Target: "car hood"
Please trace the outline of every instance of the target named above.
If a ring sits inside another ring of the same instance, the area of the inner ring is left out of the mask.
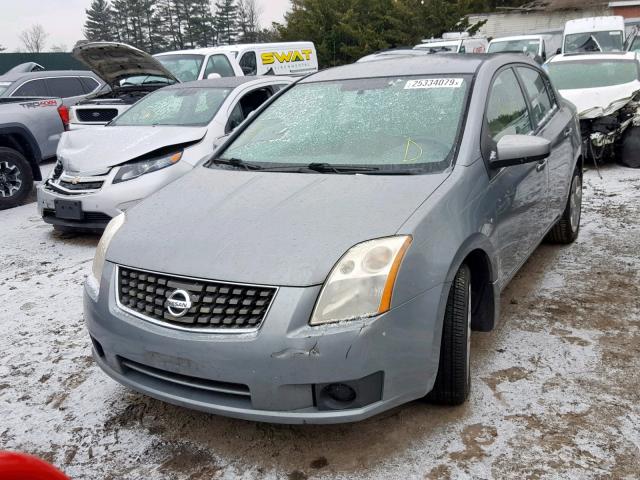
[[[62,162],[66,172],[94,175],[102,173],[112,167],[134,159],[162,148],[177,145],[200,141],[207,132],[207,127],[198,127],[146,126],[142,127],[108,126],[95,128],[70,131],[63,134],[58,147],[57,156]]]
[[[113,239],[107,253],[107,260],[117,264],[164,273],[240,283],[301,287],[322,284],[333,266],[350,247],[364,241],[396,234],[407,219],[445,180],[449,173],[426,175],[397,176],[306,174],[230,171],[199,167],[127,211],[127,221]]]
[[[576,106],[580,118],[587,119],[591,119],[609,115],[615,112],[629,103],[636,92],[640,91],[640,81],[637,80],[629,83],[607,87],[581,89],[559,90],[560,94]]]
[[[180,81],[156,59],[145,52],[129,45],[113,42],[92,42],[79,45],[73,49],[72,54],[75,58],[86,65],[113,89],[119,88],[119,81],[128,77],[149,75],[166,78],[171,83],[176,83]]]

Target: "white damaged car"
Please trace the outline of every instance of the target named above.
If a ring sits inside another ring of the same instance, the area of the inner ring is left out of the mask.
[[[583,151],[588,159],[597,163],[617,157],[624,165],[635,168],[640,167],[640,65],[637,54],[633,52],[625,53],[605,53],[563,54],[555,56],[545,65],[552,82],[562,96],[576,106],[580,120],[583,145]],[[572,132],[564,132],[568,135]]]
[[[59,230],[101,230],[114,217],[194,168],[200,161],[209,157],[225,136],[229,134],[252,113],[279,91],[294,81],[287,77],[230,77],[178,84],[151,93],[103,128],[71,131],[64,133],[57,150],[58,161],[51,175],[38,189],[38,209],[44,220]]]

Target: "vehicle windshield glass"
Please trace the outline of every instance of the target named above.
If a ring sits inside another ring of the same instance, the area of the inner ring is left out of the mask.
[[[132,86],[153,85],[170,85],[176,83],[168,78],[164,77],[149,75],[138,75],[134,76],[128,77],[119,81],[119,86],[122,87]]]
[[[461,122],[464,116],[469,80],[467,75],[393,77],[334,81],[298,84],[280,97],[247,127],[223,153],[222,159],[239,159],[265,167],[305,165],[316,163],[345,167],[374,167],[382,172],[440,172],[449,167],[455,153]]]
[[[571,34],[565,36],[564,53],[589,52],[610,52],[623,51],[624,36],[622,31],[602,31],[598,32],[590,32]]]
[[[157,91],[145,97],[110,123],[110,126],[154,126],[159,125],[182,126],[203,126],[209,124],[232,89],[216,88],[170,88]]]
[[[159,55],[155,57],[159,62],[177,78],[182,82],[185,82],[198,80],[200,71],[204,60],[204,56],[197,54],[173,54],[169,55]]]
[[[560,90],[595,88],[599,88],[628,83],[638,80],[639,73],[637,61],[633,60],[615,60],[592,60],[572,61],[552,62],[547,65],[549,75],[555,87]]]
[[[492,42],[489,47],[488,53],[509,52],[518,52],[533,55],[533,56],[538,55],[540,43],[540,40],[527,40],[521,39],[523,40],[498,41]]]
[[[7,89],[8,89],[11,84],[11,82],[0,82],[0,96],[2,96]]]

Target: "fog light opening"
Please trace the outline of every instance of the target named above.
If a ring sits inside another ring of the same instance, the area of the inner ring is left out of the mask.
[[[325,387],[325,393],[328,397],[337,402],[342,403],[350,403],[355,400],[357,395],[354,389],[348,385],[341,383],[331,384]]]

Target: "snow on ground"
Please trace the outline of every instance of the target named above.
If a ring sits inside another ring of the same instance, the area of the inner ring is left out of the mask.
[[[443,408],[415,402],[361,423],[333,426],[279,426],[223,418],[175,407],[129,391],[109,379],[93,364],[82,317],[81,290],[98,238],[94,236],[61,236],[40,221],[34,202],[0,214],[0,449],[23,450],[46,458],[77,479],[197,479],[416,478],[639,478],[640,452],[640,171],[611,166],[603,169],[601,180],[593,171],[586,173],[583,226],[579,240],[569,247],[542,245],[502,295],[502,322],[493,333],[475,333],[472,342],[472,394],[469,403],[458,408]]]

